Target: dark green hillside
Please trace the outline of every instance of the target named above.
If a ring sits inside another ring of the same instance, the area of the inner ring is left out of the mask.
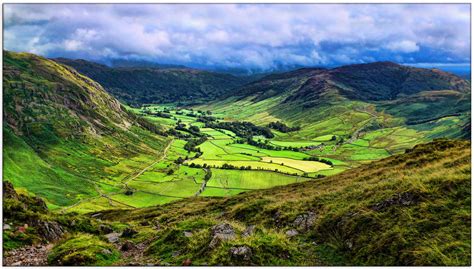
[[[366,64],[351,65],[329,70],[330,79],[335,82],[343,95],[351,99],[366,100],[392,100],[405,95],[410,95],[418,93],[422,91],[443,90],[454,90],[462,92],[469,92],[469,84],[466,80],[451,74],[435,69],[427,69],[404,66],[389,62],[378,62]]]
[[[335,91],[341,96],[351,100],[371,101],[392,100],[424,91],[451,90],[465,93],[469,92],[470,82],[457,76],[435,69],[427,69],[410,67],[388,62],[374,62],[376,63],[350,65],[332,69],[306,68],[280,74],[273,74],[246,85],[235,94],[243,98],[255,95],[258,101],[284,93],[292,92],[284,101],[289,102],[295,102],[302,101],[311,102],[324,96],[327,92]]]
[[[130,239],[135,243],[144,242],[147,246],[143,260],[151,259],[163,264],[181,265],[186,262],[195,265],[424,265],[470,265],[471,189],[470,173],[471,157],[470,143],[463,141],[437,141],[417,146],[403,154],[390,157],[332,177],[259,191],[254,191],[228,198],[193,198],[158,207],[123,211],[107,211],[100,214],[89,214],[108,221],[119,221],[131,224],[138,233]]]
[[[111,68],[103,65],[82,60],[74,60],[59,58],[54,61],[71,66],[81,73],[89,77],[103,85],[105,89],[119,99],[131,104],[170,103],[174,102],[193,103],[197,103],[212,100],[217,98],[248,82],[250,78],[244,77],[238,77],[231,75],[198,70],[186,68],[155,68],[133,67],[123,67]]]
[[[127,111],[117,100],[112,97],[97,83],[81,75],[71,68],[32,54],[4,52],[3,97],[3,146],[3,179],[11,181],[16,186],[46,198],[50,206],[69,205],[81,199],[100,195],[104,189],[120,191],[119,178],[129,173],[133,166],[128,167],[123,161],[138,159],[149,162],[160,155],[166,144],[166,139],[145,130],[137,121],[137,117]]]

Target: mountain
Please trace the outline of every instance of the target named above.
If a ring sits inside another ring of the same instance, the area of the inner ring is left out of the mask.
[[[451,74],[435,69],[427,69],[404,66],[389,62],[374,62],[376,63],[350,65],[332,69],[310,68],[305,68],[281,74],[271,75],[247,85],[238,92],[240,96],[253,95],[273,96],[284,91],[293,91],[291,96],[285,100],[287,102],[302,100],[313,101],[332,91],[348,99],[366,101],[374,101],[393,100],[403,96],[415,94],[422,91],[453,90],[461,92],[469,92],[469,84],[466,80]]]
[[[162,64],[148,61],[132,60],[115,59],[111,61],[110,65],[115,68],[123,67],[126,68],[132,67],[145,68],[178,68],[183,69],[188,67],[182,65],[166,64]],[[63,58],[62,58],[61,60],[68,60]]]
[[[47,213],[48,224],[74,234],[57,242],[48,255],[48,264],[55,265],[212,265],[254,266],[259,265],[293,265],[330,266],[338,265],[435,266],[468,266],[471,262],[471,144],[467,141],[438,140],[427,144],[418,145],[405,153],[380,160],[327,178],[241,194],[226,198],[214,198],[194,197],[161,206],[138,209],[100,211],[84,215]],[[28,223],[41,228],[31,218],[45,218],[40,202],[20,196],[10,189],[6,195],[4,187],[5,206],[12,207],[16,204],[19,210],[7,213],[14,227]],[[23,237],[32,239],[50,236],[40,229],[30,229]],[[6,230],[6,243],[8,247],[25,243],[16,238],[13,232]],[[112,238],[113,232],[123,234],[112,244],[105,238]],[[7,255],[7,265],[20,259]]]
[[[66,206],[87,197],[99,196],[102,189],[121,191],[120,177],[128,174],[133,167],[131,160],[139,158],[143,161],[151,160],[163,151],[167,139],[159,135],[159,128],[137,117],[122,106],[119,101],[108,94],[100,85],[69,67],[38,56],[26,53],[16,53],[5,51],[3,55],[4,62],[3,69],[3,141],[4,179],[12,182],[15,187],[19,187],[45,198],[51,207]]]
[[[111,67],[83,60],[74,60],[59,58],[54,60],[60,63],[71,66],[81,73],[100,83],[105,89],[117,98],[127,103],[132,105],[152,103],[169,103],[180,102],[188,104],[199,103],[212,100],[230,92],[234,89],[250,81],[250,77],[238,76],[199,70],[188,68],[167,68],[145,67]]]
[[[430,141],[434,138],[445,137],[467,137],[466,128],[452,128],[448,126],[463,126],[471,120],[470,105],[470,82],[455,75],[435,69],[426,69],[405,66],[389,62],[375,62],[375,63],[344,66],[330,69],[320,68],[303,68],[288,72],[269,75],[259,80],[246,84],[236,91],[208,104],[194,107],[203,110],[211,110],[216,113],[224,115],[227,119],[251,121],[260,125],[267,125],[271,122],[280,121],[289,126],[299,126],[301,131],[278,135],[278,139],[288,141],[311,141],[325,135],[340,135],[348,143],[341,148],[346,148],[349,153],[352,142],[366,144],[369,140],[372,148],[392,153],[401,152],[416,144]],[[340,157],[343,149],[334,151],[334,157]]]

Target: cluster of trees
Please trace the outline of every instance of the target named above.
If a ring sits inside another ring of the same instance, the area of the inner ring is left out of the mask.
[[[296,131],[300,130],[301,128],[297,126],[298,127],[290,127],[279,121],[275,121],[277,122],[272,122],[268,124],[268,127],[279,131],[285,133]]]
[[[197,120],[198,122],[202,122],[206,123],[209,122],[213,122],[217,120],[218,119],[212,116],[200,115],[202,116],[199,116]]]
[[[195,152],[199,154],[199,156],[202,155],[202,152],[200,148],[197,148],[197,146],[203,143],[207,140],[207,136],[203,136],[196,139],[188,139],[187,143],[184,145],[184,149],[185,149],[189,152]]]
[[[245,122],[206,122],[205,126],[209,128],[219,129],[223,129],[228,130],[233,132],[240,137],[245,138],[249,138],[249,137],[261,135],[267,138],[273,138],[274,136],[270,129],[267,127],[263,127],[257,126],[252,123],[243,121]]]
[[[260,140],[253,140],[252,138],[249,138],[245,139],[238,139],[234,141],[239,144],[243,144],[247,143],[250,145],[264,149],[280,151],[283,150],[295,151],[296,152],[301,151],[301,148],[289,146],[285,146],[285,147],[269,144],[268,140],[264,140],[264,143]]]
[[[208,165],[205,163],[201,165],[201,164],[190,163],[189,167],[194,168],[217,168],[226,169],[231,170],[229,169],[240,170],[250,170],[253,168],[250,166],[236,166],[226,163],[225,163],[220,167],[218,167],[214,165]]]
[[[327,164],[331,166],[333,166],[333,163],[329,160],[321,158],[314,156],[310,156],[312,157],[307,157],[302,160],[313,161],[315,161]]]
[[[175,127],[176,131],[177,130],[183,131],[189,133],[194,136],[198,137],[202,137],[206,135],[202,133],[201,134],[199,127],[195,126],[190,126],[189,128],[185,128],[187,127],[179,121],[178,122]]]

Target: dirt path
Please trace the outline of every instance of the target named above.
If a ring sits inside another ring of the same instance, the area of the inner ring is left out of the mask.
[[[113,195],[118,193],[109,193],[107,194],[102,192],[102,190],[97,186],[97,182],[95,182],[89,179],[84,179],[94,184],[94,186],[99,195],[98,197],[91,197],[79,200],[78,202],[74,204],[67,207],[65,207],[59,212],[64,213],[69,209],[79,205],[79,204],[93,200],[98,198],[103,197],[107,199],[110,205],[111,205],[115,202],[131,208],[135,208],[134,207],[117,201],[109,197],[109,195]],[[163,152],[162,156],[154,162],[143,169],[139,171],[139,173],[127,179],[124,183],[125,188],[128,187],[127,183],[138,177],[151,167],[163,160],[166,156],[167,152],[171,146],[173,141],[173,139],[171,139],[166,147]]]
[[[52,244],[43,244],[41,245],[28,246],[6,252],[4,256],[3,265],[6,266],[47,266],[47,257],[49,252],[53,246]]]
[[[128,187],[128,183],[141,175],[147,170],[155,165],[159,162],[163,160],[166,156],[167,152],[171,146],[173,142],[173,140],[172,138],[164,150],[162,156],[154,162],[140,171],[139,173],[132,177],[127,179],[124,183],[125,187]]]

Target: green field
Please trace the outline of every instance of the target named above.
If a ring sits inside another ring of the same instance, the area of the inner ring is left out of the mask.
[[[66,211],[88,212],[110,208],[144,207],[163,204],[179,199],[196,195],[205,196],[227,196],[250,190],[266,188],[298,182],[336,174],[353,167],[401,152],[415,144],[425,142],[437,133],[449,132],[449,125],[458,123],[458,118],[447,118],[439,120],[433,125],[419,124],[413,130],[402,125],[360,132],[356,138],[351,137],[352,133],[367,126],[376,118],[367,112],[351,111],[344,107],[337,107],[330,111],[340,111],[339,115],[329,116],[320,111],[312,117],[323,117],[320,121],[314,120],[305,125],[299,131],[288,133],[271,130],[276,137],[269,139],[259,135],[253,138],[269,145],[283,148],[278,150],[261,148],[247,143],[238,143],[239,136],[230,130],[206,128],[203,122],[198,122],[196,117],[187,116],[188,112],[200,116],[198,110],[182,109],[167,105],[148,105],[145,110],[154,111],[167,110],[171,117],[165,118],[149,115],[144,116],[151,121],[158,124],[165,130],[172,128],[179,122],[186,128],[197,125],[201,134],[207,136],[207,141],[196,146],[203,153],[195,159],[196,153],[184,149],[188,139],[173,138],[165,154],[140,154],[112,163],[104,162],[103,167],[85,171],[76,169],[75,174],[84,173],[89,176],[94,170],[97,178],[91,181],[86,180],[76,188],[69,188],[70,181],[66,180],[70,172],[56,169],[53,173],[59,173],[68,194],[60,191],[56,197],[51,194],[63,184],[59,182],[50,183],[50,178],[44,178],[47,165],[30,153],[27,146],[23,146],[12,137],[9,143],[17,143],[16,150],[3,151],[5,162],[17,164],[7,166],[6,175],[13,179],[27,167],[33,173],[35,182],[43,182],[42,187],[34,191],[38,193],[46,193],[54,203],[50,203],[51,208],[56,208],[58,203],[68,205]],[[263,125],[270,121],[282,120],[268,114],[264,108],[267,103],[257,105],[239,101],[244,109],[238,109],[239,105],[222,108],[215,108],[212,115],[221,121],[252,120]],[[99,165],[96,158],[88,159],[88,154],[83,154],[84,150],[76,150],[77,158],[90,169]],[[201,166],[211,167],[212,176],[202,190],[200,190],[207,172]],[[332,165],[305,159],[314,156],[332,161]],[[50,152],[58,151],[55,156],[66,156],[62,151],[68,146],[56,146]],[[144,109],[127,107],[131,111],[140,115]],[[65,157],[63,165],[74,167]],[[301,148],[297,151],[282,149],[286,147]],[[360,103],[351,103],[348,107],[360,107]],[[226,165],[231,165],[234,169],[220,169]],[[185,160],[182,164],[176,163],[177,158]],[[253,116],[246,112],[251,111],[257,114]],[[126,194],[125,189],[130,189],[132,193]],[[301,112],[303,116],[310,112]],[[76,165],[77,169],[85,165]],[[62,158],[56,158],[57,163]]]

